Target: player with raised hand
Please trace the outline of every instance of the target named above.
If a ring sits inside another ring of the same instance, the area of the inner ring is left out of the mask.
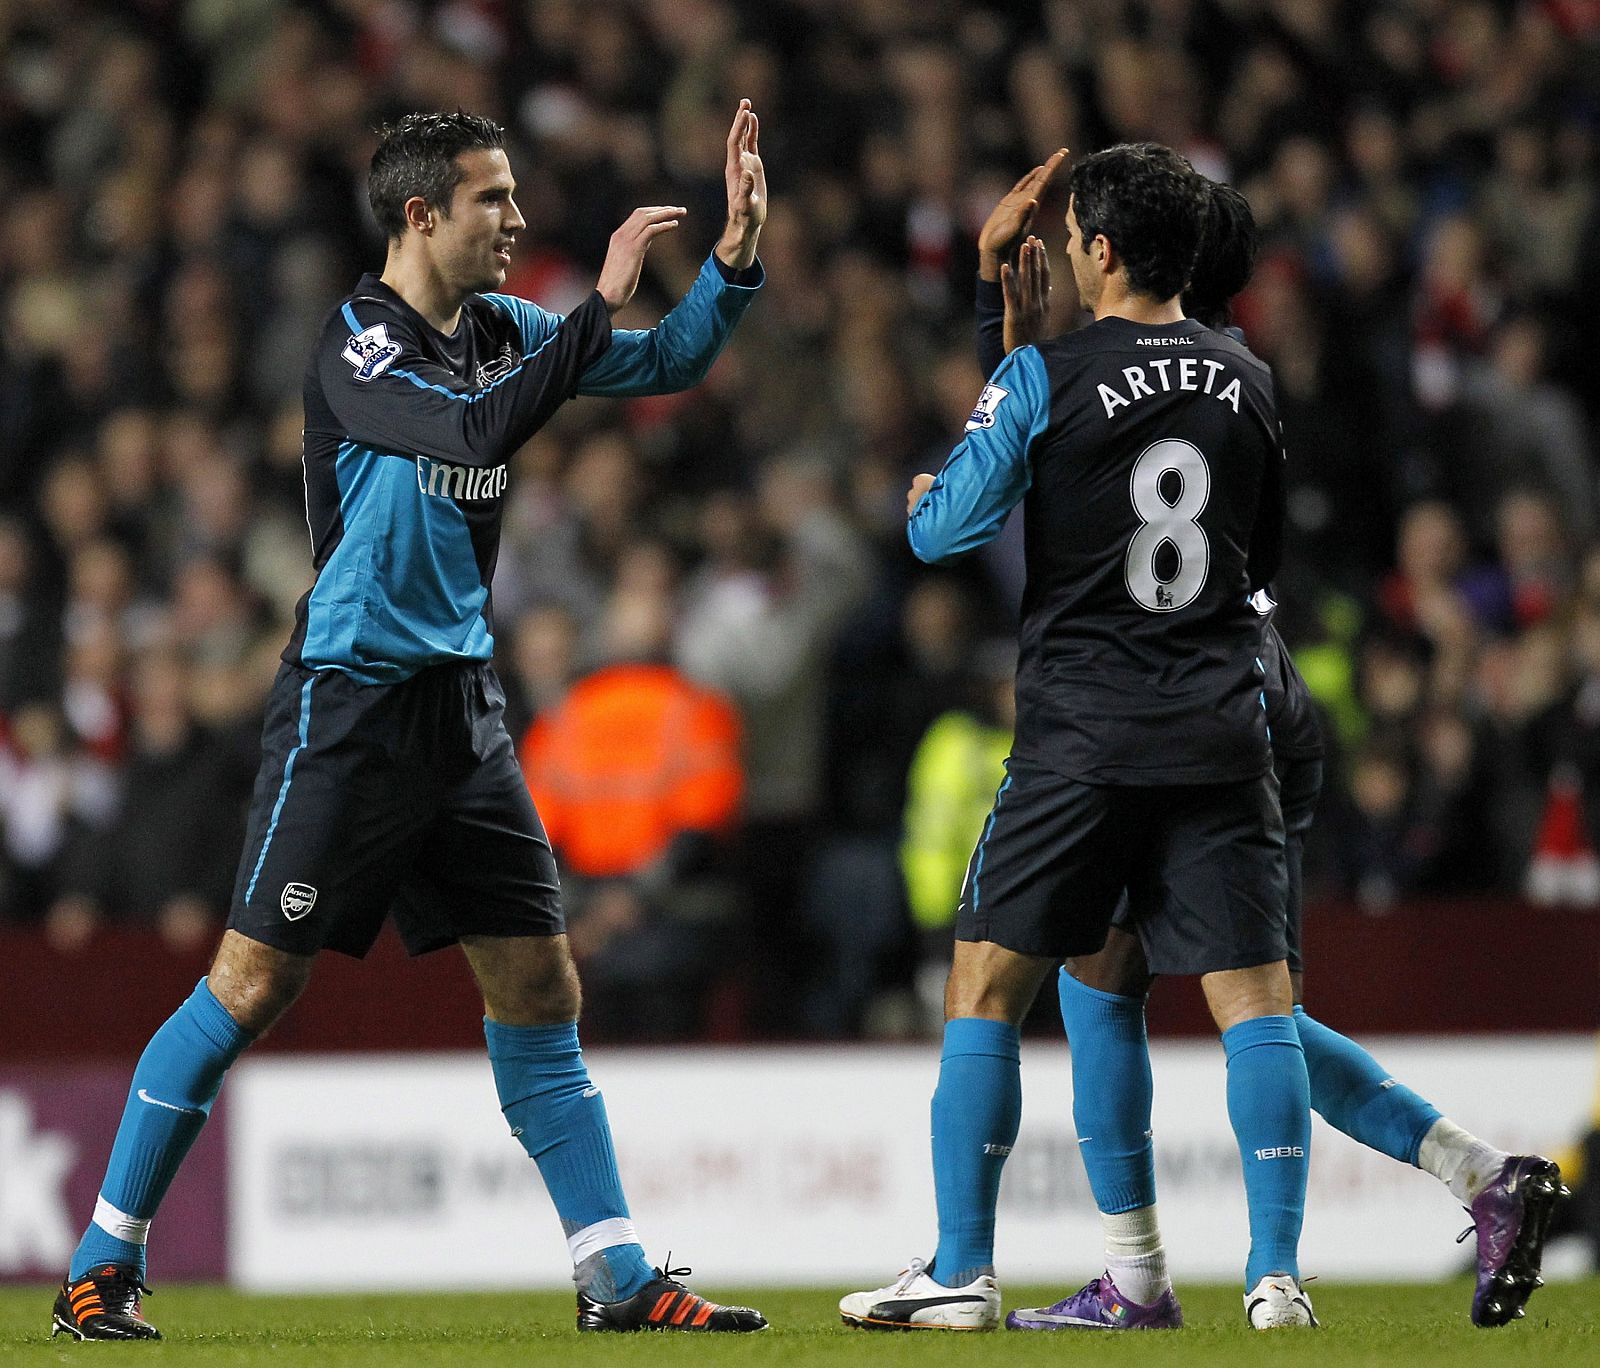
[[[932,1131],[939,1242],[931,1266],[917,1262],[893,1285],[845,1297],[840,1313],[850,1325],[984,1329],[999,1324],[1000,1296],[993,1274],[993,1226],[1000,1176],[1020,1123],[1019,1022],[1060,961],[1100,950],[1123,892],[1136,889],[1161,905],[1140,927],[1152,970],[1199,976],[1228,1058],[1228,1106],[1244,1163],[1251,1235],[1246,1287],[1275,1283],[1299,1293],[1297,1253],[1310,1141],[1306,1063],[1293,1022],[1284,912],[1284,838],[1260,693],[1260,625],[1248,597],[1277,570],[1282,520],[1281,454],[1270,372],[1243,347],[1184,317],[1179,298],[1198,248],[1208,199],[1203,178],[1167,147],[1134,143],[1082,159],[1068,177],[1067,258],[1092,325],[1010,354],[996,371],[939,476],[918,475],[908,496],[910,544],[920,559],[939,562],[983,546],[1022,503],[1027,561],[1013,754],[961,894]]]
[[[1311,1107],[1333,1126],[1368,1147],[1433,1174],[1469,1209],[1477,1235],[1477,1279],[1469,1314],[1475,1325],[1496,1327],[1518,1317],[1539,1280],[1543,1244],[1561,1183],[1557,1165],[1540,1155],[1509,1155],[1475,1138],[1395,1079],[1362,1047],[1306,1014],[1303,1004],[1301,859],[1322,784],[1322,739],[1311,696],[1272,620],[1275,605],[1264,590],[1253,600],[1263,619],[1264,691],[1286,833],[1288,945],[1296,1027],[1307,1059]],[[1054,1306],[1010,1312],[1006,1324],[1020,1329],[1141,1329],[1161,1320],[1143,1313],[1173,1297],[1155,1209],[1150,1090],[1143,1008],[1151,980],[1136,927],[1148,909],[1124,904],[1100,953],[1071,961],[1058,975],[1061,1011],[1073,1049],[1075,1121],[1086,1166],[1106,1230],[1106,1272]],[[1215,329],[1228,328],[1230,300],[1246,286],[1253,272],[1258,236],[1249,203],[1232,186],[1212,184],[1205,232],[1183,303],[1187,314]],[[1007,350],[1044,337],[1050,290],[1048,259],[1036,237],[1017,246],[1018,266],[1003,279],[1003,310],[980,284],[977,359],[987,371],[1000,364],[1000,335]]]
[[[412,954],[460,943],[483,993],[488,1052],[504,1116],[541,1173],[569,1241],[582,1330],[751,1331],[766,1325],[757,1311],[708,1303],[645,1259],[622,1190],[604,1104],[584,1065],[577,1034],[579,983],[566,940],[556,867],[503,720],[504,694],[490,664],[494,642],[490,592],[512,455],[573,394],[642,395],[682,391],[702,380],[763,281],[755,253],[767,206],[755,111],[743,100],[727,137],[727,226],[687,294],[654,330],[613,330],[609,319],[632,298],[651,242],[676,228],[685,211],[668,205],[637,209],[612,236],[595,291],[565,318],[500,292],[522,220],[500,126],[471,114],[411,114],[384,129],[372,160],[368,198],[389,245],[382,275],[367,274],[329,317],[306,372],[304,460],[315,574],[267,704],[263,751],[227,928],[206,979],[152,1038],[139,1061],[92,1220],[73,1257],[53,1314],[53,1330],[81,1339],[159,1339],[141,1311],[150,1223],[233,1063],[298,997],[321,950],[364,956],[390,914]]]

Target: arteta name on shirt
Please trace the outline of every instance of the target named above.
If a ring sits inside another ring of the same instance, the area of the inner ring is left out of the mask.
[[[1098,383],[1097,390],[1108,420],[1116,417],[1119,410],[1158,393],[1192,391],[1211,396],[1230,405],[1235,413],[1240,413],[1241,380],[1230,374],[1223,363],[1206,357],[1155,358],[1143,364],[1123,368],[1122,373],[1128,392],[1124,394],[1107,383]]]

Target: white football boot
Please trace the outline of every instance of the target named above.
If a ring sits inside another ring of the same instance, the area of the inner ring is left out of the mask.
[[[1248,1321],[1252,1328],[1263,1330],[1279,1328],[1315,1327],[1319,1324],[1314,1315],[1309,1297],[1294,1278],[1287,1275],[1270,1275],[1262,1278],[1252,1290],[1243,1296]]]
[[[843,1298],[839,1305],[842,1322],[856,1328],[887,1330],[993,1330],[999,1326],[1002,1298],[994,1276],[984,1275],[963,1287],[946,1287],[928,1276],[926,1261],[915,1258],[894,1283],[875,1290],[852,1293]]]

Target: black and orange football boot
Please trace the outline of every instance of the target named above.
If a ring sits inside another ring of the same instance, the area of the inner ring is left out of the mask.
[[[631,1297],[616,1302],[601,1302],[580,1291],[577,1297],[577,1327],[579,1331],[631,1332],[645,1330],[669,1330],[740,1333],[766,1330],[768,1322],[760,1312],[747,1307],[721,1306],[701,1298],[675,1279],[693,1272],[689,1268],[657,1270],[657,1277]]]
[[[142,1318],[141,1297],[150,1293],[139,1274],[129,1267],[101,1264],[79,1279],[64,1282],[54,1304],[51,1338],[64,1332],[77,1340],[161,1340],[161,1332]]]

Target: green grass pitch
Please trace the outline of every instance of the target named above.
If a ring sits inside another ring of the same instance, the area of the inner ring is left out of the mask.
[[[1310,1287],[1325,1327],[1319,1331],[1260,1334],[1244,1327],[1238,1291],[1231,1287],[1182,1287],[1189,1329],[1173,1334],[870,1333],[842,1328],[834,1309],[840,1291],[700,1289],[721,1301],[746,1301],[765,1310],[774,1327],[763,1335],[715,1337],[661,1334],[579,1336],[572,1328],[572,1299],[560,1294],[250,1297],[215,1288],[168,1286],[146,1303],[147,1311],[168,1337],[162,1344],[82,1345],[47,1340],[51,1288],[0,1290],[0,1365],[140,1363],[332,1368],[348,1365],[668,1365],[869,1365],[874,1368],[1051,1364],[1280,1368],[1301,1363],[1326,1368],[1408,1368],[1412,1365],[1532,1365],[1571,1368],[1600,1363],[1600,1280],[1553,1285],[1534,1295],[1526,1320],[1496,1331],[1476,1331],[1466,1319],[1471,1284],[1461,1280],[1434,1285],[1365,1287],[1325,1282]],[[1006,1306],[1031,1305],[1061,1295],[1061,1289],[1018,1287],[1006,1289]]]

